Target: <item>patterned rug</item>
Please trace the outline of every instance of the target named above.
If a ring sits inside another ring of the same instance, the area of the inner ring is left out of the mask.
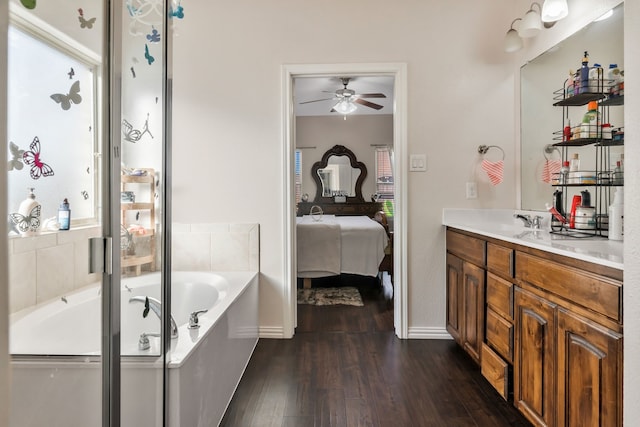
[[[342,304],[343,305],[362,306],[364,305],[359,291],[353,287],[342,287],[338,288],[322,288],[298,289],[297,298],[298,304],[317,305],[317,306],[334,305]]]

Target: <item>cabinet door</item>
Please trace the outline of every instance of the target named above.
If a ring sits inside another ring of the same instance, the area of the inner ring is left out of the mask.
[[[517,288],[515,292],[515,305],[514,322],[516,330],[515,337],[514,384],[514,404],[535,426],[553,426],[555,411],[555,362],[556,358],[555,337],[555,304],[521,289]]]
[[[465,349],[477,363],[480,363],[482,344],[484,340],[484,318],[485,290],[485,270],[467,262],[463,262],[463,279],[464,301],[464,327],[463,340]]]
[[[559,309],[558,318],[558,426],[602,427],[622,425],[622,335],[572,314],[563,309]]]
[[[463,297],[462,279],[463,275],[462,268],[462,260],[454,255],[447,253],[447,301],[446,320],[447,330],[458,344],[462,345],[462,334],[463,316],[464,312],[463,307]]]

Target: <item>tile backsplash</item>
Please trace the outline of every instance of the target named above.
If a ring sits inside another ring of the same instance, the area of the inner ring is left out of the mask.
[[[73,228],[69,231],[45,233],[35,236],[9,238],[9,299],[10,313],[59,297],[100,280],[100,274],[88,274],[88,242],[90,238],[100,236],[100,226]],[[177,271],[259,271],[259,224],[179,224],[175,223],[172,232],[172,268]]]

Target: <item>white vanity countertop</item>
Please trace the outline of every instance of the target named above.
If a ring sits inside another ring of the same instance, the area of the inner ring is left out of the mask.
[[[623,271],[623,241],[614,241],[601,237],[578,238],[555,234],[549,232],[549,222],[550,214],[543,212],[531,212],[518,210],[460,209],[443,209],[443,225],[529,247],[618,269]],[[520,213],[543,216],[544,220],[540,230],[526,228],[521,220],[513,217],[514,213]]]

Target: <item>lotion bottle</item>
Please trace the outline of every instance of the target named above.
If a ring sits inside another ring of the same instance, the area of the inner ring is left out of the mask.
[[[611,240],[623,240],[624,230],[623,224],[624,214],[624,204],[623,189],[619,188],[615,191],[613,203],[609,207],[608,212],[609,216],[608,223],[609,228],[608,233],[608,238]]]
[[[35,188],[27,187],[28,195],[26,199],[22,201],[17,212],[22,216],[23,221],[27,222],[22,225],[26,226],[26,230],[20,229],[21,235],[26,236],[35,235],[39,227],[40,209],[35,208],[41,204],[36,199],[34,192]],[[36,221],[38,225],[34,227],[31,226],[32,224],[36,225]]]
[[[71,213],[69,205],[68,200],[65,198],[60,206],[58,210],[58,222],[60,225],[60,230],[70,230],[70,221]]]

